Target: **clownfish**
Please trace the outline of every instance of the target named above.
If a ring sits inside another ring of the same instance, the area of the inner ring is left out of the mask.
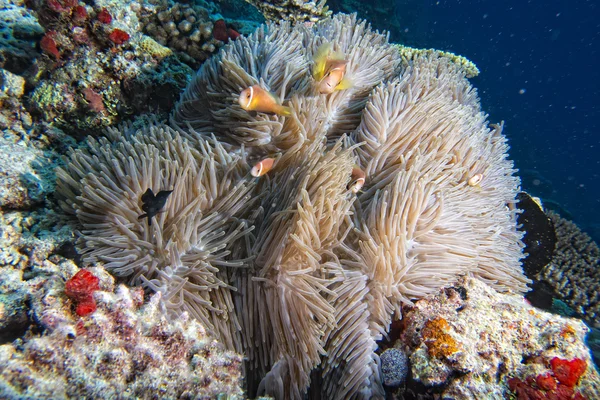
[[[346,72],[346,66],[348,62],[341,53],[332,53],[332,47],[330,43],[325,43],[320,46],[315,54],[312,74],[317,84],[317,90],[323,94],[330,94],[337,90],[347,89],[352,87],[352,82],[345,76]]]
[[[257,177],[258,177],[262,176],[266,174],[270,171],[274,164],[275,160],[274,158],[265,158],[254,165],[250,172],[252,176]]]
[[[364,185],[366,180],[366,176],[365,172],[360,169],[359,167],[355,166],[352,170],[351,177],[352,181],[348,184],[347,189],[356,194]]]
[[[239,104],[245,111],[254,111],[285,116],[291,115],[291,110],[289,107],[283,106],[278,98],[273,94],[267,91],[258,85],[254,85],[242,91],[238,99]]]

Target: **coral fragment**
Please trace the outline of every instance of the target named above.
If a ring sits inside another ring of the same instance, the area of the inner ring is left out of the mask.
[[[40,46],[43,51],[53,56],[56,60],[60,60],[60,53],[57,46],[55,39],[54,40],[55,32],[49,30],[40,41]]]
[[[102,9],[97,15],[96,17],[98,21],[104,24],[110,24],[112,21],[112,17],[110,13],[105,9]]]
[[[576,358],[571,361],[555,357],[550,361],[552,370],[557,380],[561,383],[571,388],[577,385],[579,379],[587,369],[587,364],[583,359]]]
[[[110,40],[117,45],[121,45],[128,41],[130,39],[130,35],[126,32],[117,28],[112,31],[109,35],[109,40]]]
[[[99,289],[99,279],[88,270],[82,269],[66,282],[65,287],[65,294],[70,298],[77,303],[76,313],[80,316],[85,316],[93,313],[96,309],[96,305],[92,294]]]

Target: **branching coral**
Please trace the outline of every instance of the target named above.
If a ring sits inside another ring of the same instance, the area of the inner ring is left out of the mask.
[[[171,121],[178,128],[152,127],[135,133],[111,131],[108,139],[90,140],[90,150],[73,152],[67,168],[58,173],[65,209],[73,209],[84,227],[80,244],[88,261],[104,261],[109,269],[165,294],[167,307],[177,312],[187,310],[208,325],[229,347],[246,353],[245,377],[249,395],[266,394],[279,398],[300,399],[307,393],[322,398],[383,398],[376,342],[385,336],[394,315],[399,316],[402,305],[424,296],[464,275],[473,275],[501,290],[525,291],[527,281],[520,269],[522,246],[512,209],[518,185],[500,126],[489,128],[475,91],[465,78],[465,71],[438,53],[416,55],[405,64],[397,49],[355,16],[340,15],[313,26],[271,25],[225,46],[217,56],[204,64],[180,100]],[[328,95],[319,93],[312,75],[312,59],[325,42],[347,61],[345,72],[352,85]],[[257,84],[278,96],[292,111],[288,117],[245,111],[236,101],[243,90]],[[174,191],[152,228],[138,219],[142,194],[148,188]],[[249,166],[268,155],[276,161],[269,173],[250,183]],[[366,184],[357,195],[352,189],[352,171],[357,167],[366,172]]]

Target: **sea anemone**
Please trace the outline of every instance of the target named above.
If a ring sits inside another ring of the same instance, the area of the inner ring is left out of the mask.
[[[270,25],[226,45],[218,55],[204,64],[185,92],[171,117],[172,128],[158,124],[135,132],[110,130],[107,139],[89,140],[90,149],[73,151],[57,178],[65,209],[74,211],[83,227],[80,245],[88,262],[102,261],[112,271],[164,294],[166,308],[177,314],[186,310],[206,324],[228,347],[246,353],[245,380],[249,395],[265,394],[286,399],[302,399],[308,391],[323,398],[383,398],[376,342],[385,336],[393,318],[400,318],[402,306],[427,295],[465,275],[473,275],[500,290],[525,291],[527,281],[520,268],[523,245],[516,227],[515,197],[520,183],[506,154],[508,147],[500,125],[489,127],[476,94],[461,68],[439,53],[416,55],[405,66],[397,48],[355,16],[339,15],[312,26]],[[321,44],[328,43],[347,60],[346,73],[353,86],[327,95],[318,93],[311,72],[311,61]],[[243,89],[258,84],[277,95],[293,112],[288,116],[248,113],[236,101]],[[146,189],[173,191],[155,225],[138,220],[142,195]],[[266,156],[274,158],[272,170],[255,180],[248,174],[254,162]],[[367,176],[361,191],[352,190],[352,171],[359,167]]]
[[[227,153],[217,141],[200,139],[192,144],[182,138],[176,130],[162,125],[149,124],[145,129],[108,129],[106,138],[88,138],[88,148],[71,151],[66,169],[57,169],[58,190],[63,210],[75,214],[82,227],[78,245],[86,263],[102,262],[114,275],[130,277],[131,284],[144,286],[163,293],[163,304],[170,313],[178,314],[187,311],[220,337],[231,349],[238,340],[231,337],[239,334],[226,322],[235,317],[232,313],[231,287],[227,283],[227,276],[219,269],[225,266],[243,266],[245,261],[228,258],[232,244],[250,231],[248,224],[240,217],[252,203],[250,194],[253,184],[240,179],[247,172],[240,158]],[[140,198],[148,190],[173,190],[163,212],[159,213],[152,224],[138,217],[143,214]]]

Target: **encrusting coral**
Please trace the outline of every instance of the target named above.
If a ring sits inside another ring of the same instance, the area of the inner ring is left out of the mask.
[[[523,246],[516,228],[514,204],[519,182],[506,155],[507,145],[500,126],[489,127],[475,91],[465,78],[465,70],[439,53],[416,55],[405,66],[397,48],[355,16],[339,15],[311,26],[282,22],[231,42],[215,57],[206,62],[183,94],[170,122],[174,128],[155,124],[135,132],[130,128],[109,131],[107,139],[89,139],[89,148],[70,152],[66,167],[56,172],[63,208],[75,214],[83,228],[79,245],[87,262],[104,262],[107,269],[163,294],[165,307],[175,314],[187,311],[206,325],[231,349],[246,353],[245,380],[249,396],[265,394],[284,399],[300,399],[308,392],[322,398],[384,398],[376,344],[388,331],[393,318],[400,318],[401,308],[466,274],[479,278],[499,290],[525,291],[527,280],[519,266]],[[311,60],[325,42],[346,59],[345,74],[351,84],[330,94],[319,94],[313,77]],[[274,94],[293,110],[288,117],[246,111],[237,103],[240,92],[256,84]],[[141,197],[147,191],[174,190],[150,227],[142,216]],[[271,171],[258,179],[250,175],[251,166],[266,156],[275,159]],[[352,172],[358,168],[367,174],[363,188],[356,194]]]
[[[562,317],[539,310],[524,302],[522,296],[511,293],[500,294],[476,279],[465,276],[451,286],[443,288],[434,295],[418,301],[411,307],[406,307],[401,338],[394,344],[407,352],[410,359],[411,377],[415,382],[397,390],[397,398],[412,398],[418,383],[441,398],[456,399],[495,399],[514,398],[522,400],[529,399],[597,399],[600,395],[600,376],[594,368],[589,349],[585,346],[585,337],[590,329],[580,320]],[[545,385],[540,385],[542,377]]]
[[[161,311],[159,292],[144,304],[143,292],[119,285],[113,294],[114,279],[100,268],[94,268],[96,273],[102,275],[102,288],[93,295],[99,308],[87,317],[79,318],[71,312],[70,301],[61,294],[66,286],[61,279],[38,276],[34,279],[40,292],[32,300],[32,313],[38,317],[39,327],[45,331],[44,335],[27,335],[12,342],[0,345],[0,399],[45,398],[111,398],[130,399],[177,398],[210,399],[224,396],[229,399],[243,398],[240,386],[242,357],[229,351],[206,332],[202,324],[185,314],[169,322]]]
[[[279,0],[269,1],[245,0],[249,3],[256,7],[264,16],[267,21],[279,21],[283,19],[293,22],[315,22],[332,14],[325,4],[326,0],[309,1],[305,0]]]
[[[546,212],[554,224],[558,241],[552,261],[539,274],[539,279],[549,283],[561,300],[565,301],[578,315],[582,316],[596,328],[600,328],[600,250],[598,246],[588,235],[583,232],[572,222],[551,211]]]
[[[398,44],[397,46],[401,54],[404,64],[408,66],[414,58],[429,55],[436,57],[443,57],[451,60],[454,64],[463,68],[466,77],[470,78],[478,76],[480,72],[476,65],[473,62],[462,56],[449,52],[442,51],[434,49],[418,49]]]

